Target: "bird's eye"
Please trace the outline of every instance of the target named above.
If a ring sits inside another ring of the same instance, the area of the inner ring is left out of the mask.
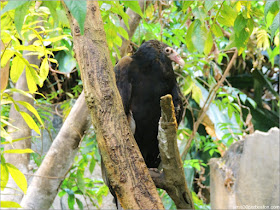
[[[168,55],[173,53],[173,49],[169,47],[165,48],[165,53],[168,54]]]

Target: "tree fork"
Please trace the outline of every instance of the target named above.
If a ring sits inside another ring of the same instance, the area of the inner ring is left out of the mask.
[[[77,22],[72,16],[66,6],[64,6],[67,13],[73,35],[74,49],[75,55],[80,67],[87,104],[91,114],[93,124],[97,135],[97,139],[99,147],[111,185],[115,192],[121,204],[124,208],[135,209],[164,209],[163,205],[159,197],[156,189],[128,124],[123,108],[121,98],[117,88],[112,64],[110,58],[104,29],[97,1],[87,1],[87,12],[84,35],[80,35],[80,30]]]

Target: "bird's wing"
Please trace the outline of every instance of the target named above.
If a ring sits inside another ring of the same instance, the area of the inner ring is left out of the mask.
[[[114,69],[116,78],[116,83],[120,94],[122,99],[123,105],[125,112],[126,115],[128,116],[130,109],[130,101],[131,97],[132,87],[131,82],[130,84],[128,74],[129,69],[131,66],[132,58],[128,56],[126,56],[121,59],[115,67]]]

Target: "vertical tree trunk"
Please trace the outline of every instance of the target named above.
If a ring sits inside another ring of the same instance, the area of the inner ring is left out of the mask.
[[[107,44],[102,21],[97,1],[87,1],[87,14],[85,22],[85,32],[83,36],[80,34],[80,30],[76,20],[71,15],[69,11],[67,11],[73,37],[75,54],[81,70],[82,77],[86,99],[91,115],[97,136],[98,145],[104,162],[111,185],[115,192],[121,204],[124,208],[135,209],[164,209],[159,197],[157,191],[148,171],[128,124],[123,108],[120,96],[116,86],[115,78]]]

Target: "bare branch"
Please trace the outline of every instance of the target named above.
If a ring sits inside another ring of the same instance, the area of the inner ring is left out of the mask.
[[[188,188],[185,178],[182,162],[177,144],[177,124],[175,115],[174,106],[172,100],[172,96],[168,94],[168,95],[161,97],[161,103],[160,101],[161,109],[161,116],[159,124],[159,130],[158,134],[160,155],[161,155],[163,171],[164,174],[159,174],[153,177],[158,186],[164,187],[164,188],[175,203],[178,209],[194,209],[194,205],[191,194]]]

